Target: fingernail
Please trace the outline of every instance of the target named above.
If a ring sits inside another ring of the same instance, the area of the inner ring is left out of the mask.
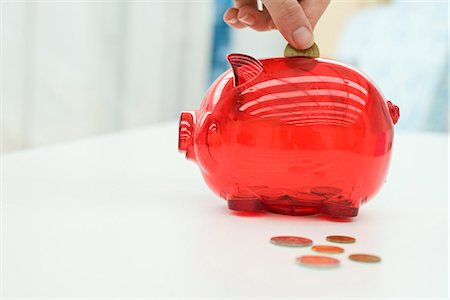
[[[238,21],[235,17],[226,21],[228,22],[226,23],[232,24],[232,25],[237,23]]]
[[[312,46],[313,42],[313,37],[312,32],[308,29],[306,27],[302,26],[294,31],[292,35],[296,47],[300,50],[306,49]]]
[[[255,24],[255,18],[252,16],[248,14],[245,15],[239,18],[239,21],[245,24],[250,26]]]

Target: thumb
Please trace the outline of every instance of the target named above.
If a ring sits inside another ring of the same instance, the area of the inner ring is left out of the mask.
[[[300,3],[296,0],[265,0],[264,4],[280,32],[291,45],[298,49],[302,50],[311,47],[314,41],[312,30],[313,29]]]

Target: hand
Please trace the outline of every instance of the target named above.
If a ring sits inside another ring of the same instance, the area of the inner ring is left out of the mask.
[[[238,29],[248,27],[258,31],[265,31],[278,29],[288,42],[294,47],[301,50],[309,48],[314,43],[313,30],[321,16],[331,0],[263,0],[265,8],[263,12],[257,10],[256,0],[235,0],[235,8],[231,8],[226,11],[224,15],[224,21],[229,25]]]

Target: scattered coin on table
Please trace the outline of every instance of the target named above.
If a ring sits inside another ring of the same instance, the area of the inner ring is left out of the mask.
[[[340,265],[340,261],[333,257],[317,255],[304,255],[296,258],[297,263],[303,266],[326,269],[338,267]],[[312,240],[304,237],[294,236],[276,236],[271,238],[271,243],[279,246],[296,247],[307,247],[313,244]],[[348,256],[349,259],[353,261],[365,263],[377,263],[381,261],[381,257],[372,254],[356,253]],[[314,245],[310,249],[315,252],[327,254],[339,254],[345,252],[344,248],[331,245]],[[354,237],[337,235],[331,235],[326,237],[327,241],[344,244],[348,244],[355,243],[356,239]]]
[[[341,243],[346,244],[355,243],[356,239],[352,237],[346,236],[334,235],[330,235],[332,236],[327,236],[326,239],[328,241],[336,243]]]
[[[335,254],[343,253],[344,251],[344,249],[340,247],[335,246],[323,245],[316,245],[311,248],[311,249],[316,252],[322,253]]]
[[[312,240],[307,238],[295,236],[277,236],[271,238],[271,243],[277,245],[281,246],[294,247],[306,247],[312,245]]]
[[[366,263],[377,263],[381,261],[381,258],[375,255],[367,254],[353,254],[349,256],[349,259],[354,261]]]
[[[297,257],[297,262],[301,265],[309,267],[320,268],[334,268],[339,266],[341,262],[337,259],[331,257],[314,255],[307,255],[303,256]]]

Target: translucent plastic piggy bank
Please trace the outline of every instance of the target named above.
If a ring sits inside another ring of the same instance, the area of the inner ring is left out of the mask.
[[[353,68],[332,60],[306,57],[273,58],[259,60],[243,54],[232,54],[227,57],[232,67],[212,84],[199,110],[182,113],[179,128],[179,150],[198,164],[209,187],[218,195],[228,201],[228,207],[233,210],[250,211],[265,210],[276,213],[292,215],[307,215],[321,213],[338,217],[352,217],[358,215],[359,206],[375,195],[385,180],[392,150],[393,138],[393,126],[399,118],[399,108],[385,100],[381,92],[368,77]]]

